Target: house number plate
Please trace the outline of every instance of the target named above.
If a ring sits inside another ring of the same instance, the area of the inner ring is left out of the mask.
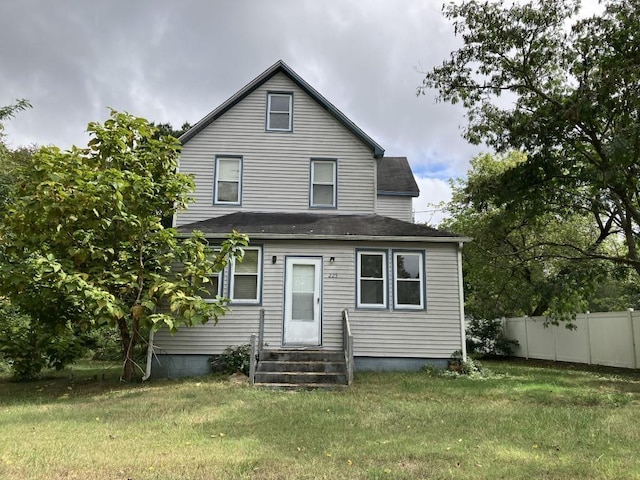
[[[328,276],[328,278],[338,278],[338,274],[336,273],[329,273]]]

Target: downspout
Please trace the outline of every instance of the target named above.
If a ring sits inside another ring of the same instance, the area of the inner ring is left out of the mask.
[[[460,323],[461,335],[461,348],[463,361],[467,362],[466,339],[465,323],[464,300],[463,278],[462,269],[462,254],[463,242],[459,242],[458,245],[457,258],[458,256],[458,272],[459,294]]]
[[[142,378],[143,382],[149,379],[151,375],[152,359],[153,353],[153,349],[154,329],[152,328],[149,335],[148,348],[147,352],[146,369],[144,376]]]

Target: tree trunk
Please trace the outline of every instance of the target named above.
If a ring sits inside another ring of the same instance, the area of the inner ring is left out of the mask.
[[[129,382],[133,379],[135,372],[135,364],[133,359],[133,355],[136,338],[135,337],[135,332],[130,332],[126,319],[124,317],[117,320],[120,332],[123,357],[123,368],[121,376],[121,380]]]

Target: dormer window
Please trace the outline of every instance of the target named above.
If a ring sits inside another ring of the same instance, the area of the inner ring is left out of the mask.
[[[288,132],[292,131],[293,96],[291,93],[269,93],[267,97],[267,107],[266,130],[269,131],[281,131]]]

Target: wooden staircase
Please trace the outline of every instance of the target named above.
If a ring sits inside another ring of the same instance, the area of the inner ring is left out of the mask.
[[[344,352],[340,351],[330,351],[315,349],[298,350],[294,349],[280,349],[276,350],[262,350],[257,364],[254,383],[256,386],[281,389],[334,389],[343,388],[348,385],[348,378]]]

